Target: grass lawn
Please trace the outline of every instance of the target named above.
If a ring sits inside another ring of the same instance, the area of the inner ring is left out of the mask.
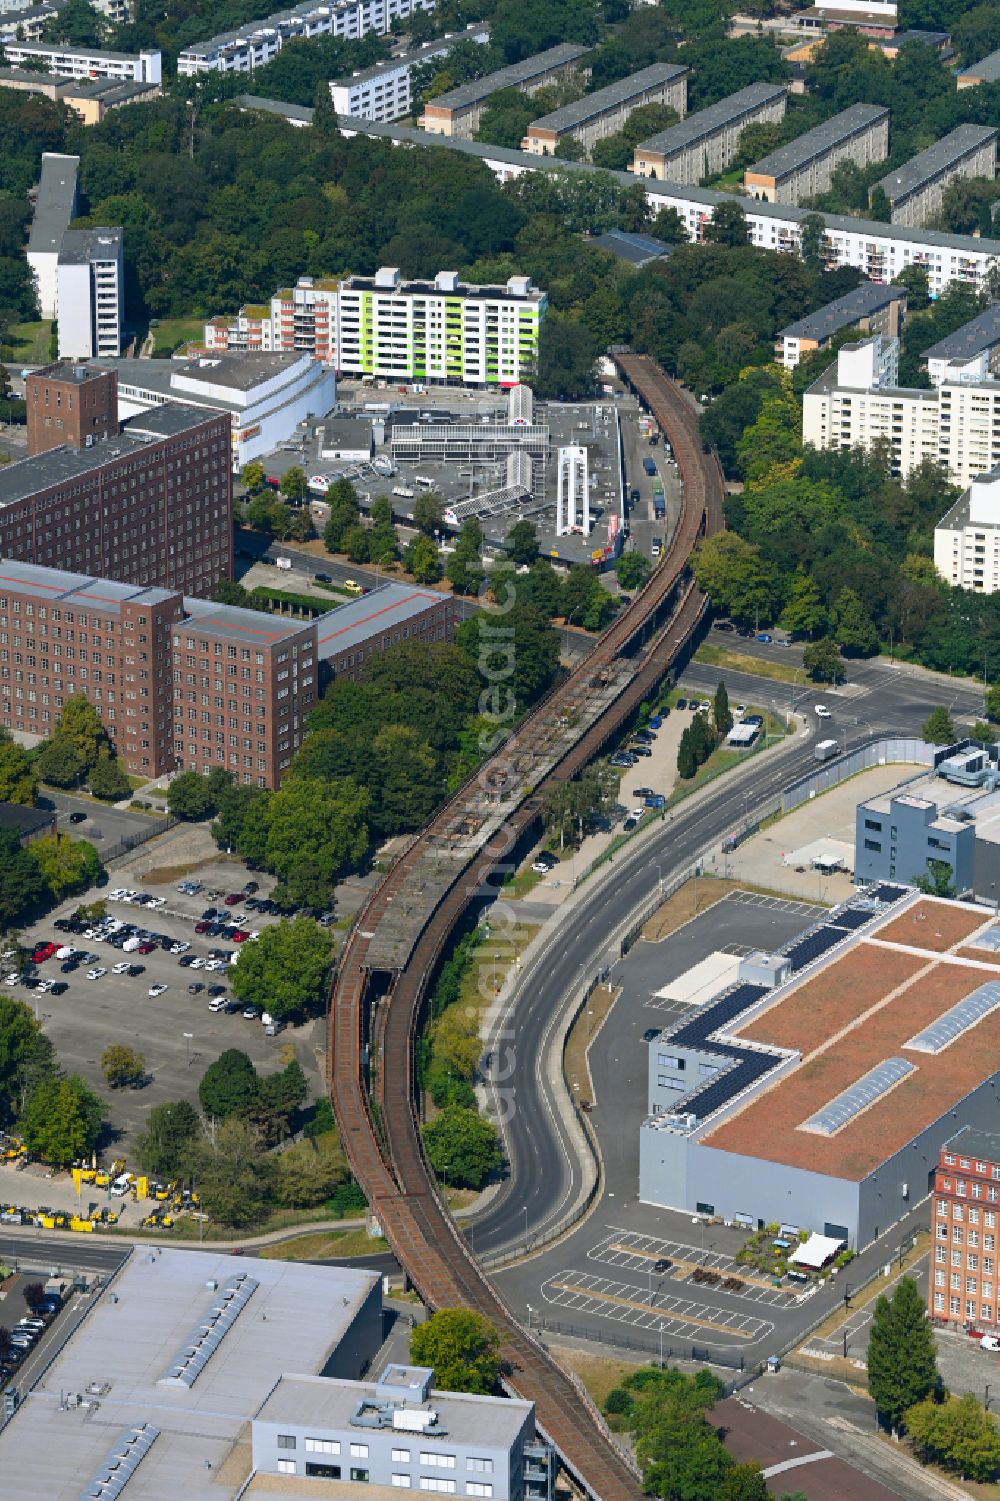
[[[475,950],[472,961],[463,979],[458,1004],[477,1011],[482,1011],[491,1004],[505,982],[510,967],[529,944],[538,931],[538,924],[517,923],[512,927],[497,928]]]
[[[639,1359],[628,1361],[613,1357],[600,1357],[570,1348],[558,1347],[557,1354],[559,1363],[576,1374],[596,1404],[601,1407],[612,1389],[620,1385],[622,1380],[646,1362]],[[556,1336],[547,1336],[550,1344]]]
[[[36,321],[10,325],[9,340],[14,356],[14,362],[23,361],[33,363],[48,361],[52,324],[50,320]]]
[[[260,1258],[297,1261],[324,1258],[363,1257],[381,1253],[389,1248],[383,1237],[372,1237],[363,1229],[341,1232],[314,1232],[261,1248]]]
[[[505,898],[513,899],[526,897],[543,878],[541,874],[532,870],[530,866],[504,883],[503,891]]]
[[[739,651],[709,643],[703,643],[695,652],[693,660],[700,663],[790,683],[798,681],[806,683],[806,676],[802,668],[761,659]]]
[[[202,341],[204,331],[204,320],[196,319],[164,319],[154,328],[149,329],[154,339],[153,357],[171,352],[180,344],[190,341]]]

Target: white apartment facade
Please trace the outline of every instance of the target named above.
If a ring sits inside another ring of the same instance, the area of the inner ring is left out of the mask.
[[[28,62],[42,62],[51,73],[76,80],[99,78],[125,82],[130,81],[159,85],[162,81],[161,53],[157,50],[141,51],[137,54],[68,47],[58,44],[4,40],[4,51],[8,67],[19,67]]]
[[[386,35],[394,23],[420,11],[434,11],[437,0],[341,0],[337,3],[319,4],[307,0],[303,4],[273,14],[238,31],[228,32],[185,48],[178,56],[178,76],[194,76],[209,72],[251,72],[272,60],[286,40],[327,36],[356,40],[370,34]]]
[[[926,458],[938,463],[951,481],[968,488],[974,479],[1000,465],[1000,381],[991,381],[977,367],[972,379],[966,379],[967,369],[953,369],[939,386],[931,390],[897,387],[898,341],[879,335],[841,349],[836,364],[823,374],[805,394],[803,404],[803,441],[819,449],[869,447],[879,440],[889,443],[893,471],[904,479]]]
[[[66,231],[59,252],[56,275],[57,285],[58,352],[60,360],[119,356],[121,349],[123,314],[123,241],[120,227]]]
[[[934,562],[939,575],[952,586],[989,594],[1000,591],[1000,468],[995,468],[974,478],[969,487],[936,526],[934,536]]]
[[[335,111],[344,117],[358,117],[375,121],[391,122],[410,113],[413,101],[411,80],[414,69],[448,54],[458,41],[466,40],[485,45],[489,40],[489,27],[485,22],[470,24],[463,32],[449,34],[346,78],[330,81],[329,88]]]
[[[205,350],[220,352],[308,352],[325,365],[335,362],[338,283],[335,279],[302,276],[293,288],[284,288],[275,293],[268,304],[246,305],[235,316],[220,316],[206,323],[204,330]]]

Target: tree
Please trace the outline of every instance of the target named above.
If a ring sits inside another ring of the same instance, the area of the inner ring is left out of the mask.
[[[990,686],[985,689],[985,707],[988,718],[995,723],[1000,723],[1000,686]]]
[[[331,1132],[319,1140],[304,1139],[282,1153],[277,1160],[277,1198],[282,1205],[295,1209],[310,1208],[325,1201],[347,1177],[346,1161],[335,1134]]]
[[[90,48],[99,48],[106,42],[110,23],[86,0],[69,0],[66,5],[43,23],[41,41],[60,43],[71,47]]]
[[[348,776],[329,780],[297,776],[286,779],[279,791],[248,806],[240,834],[239,852],[248,860],[277,874],[291,905],[321,909],[328,905],[335,882],[363,859],[368,843],[367,818],[371,797]]]
[[[180,773],[173,778],[167,790],[167,802],[170,813],[175,817],[187,821],[195,821],[205,818],[213,809],[213,800],[206,779],[195,772],[188,770]]]
[[[69,740],[57,737],[52,739],[42,746],[35,761],[35,767],[42,781],[58,787],[69,787],[77,785],[85,775],[86,767],[77,749]]]
[[[482,611],[461,623],[456,635],[456,644],[463,658],[494,686],[495,691],[486,697],[493,704],[489,711],[499,720],[521,714],[551,686],[559,670],[559,639],[556,631],[534,607],[517,602],[502,618],[501,628]],[[584,572],[592,576],[592,570],[584,568]],[[601,590],[607,600],[611,597]]]
[[[370,561],[370,532],[359,522],[345,528],[342,537],[342,551],[346,553],[351,562],[359,564]]]
[[[147,1116],[145,1129],[136,1140],[136,1152],[138,1161],[147,1172],[157,1177],[172,1178],[185,1171],[190,1145],[200,1136],[201,1122],[196,1110],[187,1100],[165,1102],[151,1108]]]
[[[120,801],[131,794],[132,787],[128,775],[118,759],[110,756],[102,756],[92,767],[88,776],[88,786],[93,796],[108,802]]]
[[[211,827],[211,834],[219,848],[231,851],[239,848],[245,823],[251,811],[259,803],[267,803],[270,794],[264,789],[243,785],[233,784],[218,793],[216,818]]]
[[[539,550],[537,529],[534,523],[527,519],[521,519],[514,524],[507,533],[505,544],[506,555],[516,564],[522,566],[532,564],[538,556]]]
[[[26,1089],[39,1075],[51,1068],[52,1046],[28,1005],[9,996],[0,994],[0,1119],[5,1123],[19,1113]]]
[[[22,917],[46,897],[46,887],[38,866],[29,849],[22,849],[18,833],[13,829],[0,830],[0,930],[6,930],[17,925]]]
[[[292,465],[281,478],[280,489],[283,496],[290,502],[294,504],[301,504],[308,494],[308,481],[303,469],[298,465]]]
[[[780,616],[780,623],[795,639],[810,638],[823,631],[827,619],[827,615],[818,586],[800,563],[796,570],[789,597]]]
[[[224,1051],[206,1070],[199,1084],[199,1100],[207,1116],[222,1121],[233,1115],[242,1114],[255,1099],[259,1088],[259,1080],[255,1067],[246,1053],[238,1049],[231,1048]]]
[[[956,743],[957,733],[953,720],[945,707],[937,706],[923,726],[922,733],[923,739],[931,744],[944,746]]]
[[[952,867],[947,861],[928,859],[927,873],[917,876],[913,884],[926,893],[938,897],[952,899],[956,894]]]
[[[7,731],[0,729],[0,801],[34,807],[37,799],[37,778],[35,770],[24,749],[16,743]]]
[[[983,1482],[995,1481],[1000,1467],[1000,1437],[994,1419],[970,1393],[960,1397],[949,1395],[943,1403],[929,1397],[911,1407],[904,1415],[904,1425],[922,1462],[938,1462],[964,1479]]]
[[[859,595],[852,588],[844,588],[837,597],[835,604],[836,622],[834,636],[844,654],[850,656],[870,656],[878,650],[878,634],[874,624]]]
[[[823,268],[822,253],[823,241],[826,230],[826,224],[822,215],[810,212],[802,222],[800,241],[803,262],[811,272],[820,272]]]
[[[837,646],[832,640],[825,638],[805,646],[803,654],[803,665],[812,682],[836,684],[846,679],[846,671]]]
[[[893,278],[894,284],[903,287],[907,290],[907,305],[910,313],[922,310],[928,307],[930,301],[929,290],[929,276],[926,267],[914,263],[902,268]]]
[[[20,1133],[29,1152],[41,1160],[61,1169],[92,1152],[96,1146],[102,1122],[103,1108],[99,1099],[85,1082],[75,1074],[67,1077],[52,1076],[41,1080],[30,1096],[19,1122]]]
[[[258,1006],[278,1019],[315,1014],[323,1004],[332,956],[332,946],[329,934],[310,919],[302,917],[284,921],[265,929],[257,942],[243,946],[238,962],[230,973],[233,993],[244,1003]]]
[[[428,537],[432,537],[441,530],[443,518],[443,502],[441,496],[435,492],[427,490],[418,492],[414,500],[412,519],[414,526]]]
[[[420,535],[412,540],[405,549],[403,557],[404,567],[411,573],[418,584],[429,585],[437,582],[441,575],[441,565],[437,546],[427,535]]]
[[[67,895],[87,889],[98,881],[103,873],[102,863],[94,846],[85,840],[75,840],[66,834],[59,832],[33,841],[26,851],[35,863],[53,902],[57,902]]]
[[[741,622],[756,626],[769,622],[774,611],[776,586],[773,569],[765,560],[759,547],[729,530],[703,541],[697,548],[693,560],[697,581],[719,609]]]
[[[485,575],[478,553],[459,547],[449,556],[446,567],[446,576],[457,594],[470,595],[478,593]]]
[[[192,1145],[189,1165],[205,1211],[222,1224],[236,1228],[256,1225],[267,1211],[273,1193],[276,1170],[273,1160],[262,1152],[259,1134],[247,1121],[234,1117],[222,1121],[217,1130]]]
[[[124,1087],[136,1087],[146,1079],[146,1069],[144,1055],[124,1044],[112,1044],[104,1049],[101,1058],[101,1067],[106,1083],[113,1089]]]
[[[727,689],[724,681],[720,681],[715,692],[713,717],[716,731],[719,736],[726,736],[733,727],[733,717],[730,709]]]
[[[568,314],[550,310],[542,322],[539,333],[537,369],[531,383],[539,397],[569,400],[592,395],[596,382],[596,349],[593,337],[585,325]]]
[[[904,1277],[898,1283],[891,1300],[882,1294],[877,1300],[868,1344],[868,1384],[880,1421],[894,1431],[901,1429],[906,1412],[933,1392],[938,1381],[933,1330],[927,1320],[925,1306],[916,1283],[911,1277]]]
[[[998,740],[997,732],[993,725],[983,720],[977,720],[971,725],[968,733],[970,739],[984,745],[994,744]]]
[[[449,1183],[457,1187],[481,1188],[491,1175],[499,1171],[502,1161],[497,1130],[491,1122],[480,1116],[475,1109],[459,1106],[448,1106],[433,1120],[423,1127],[424,1144],[432,1166],[439,1177],[446,1176]]]
[[[679,245],[688,243],[689,235],[683,218],[675,208],[665,207],[659,210],[650,224],[649,234],[669,245]]]
[[[415,1364],[434,1369],[434,1386],[441,1390],[490,1395],[497,1391],[501,1373],[499,1333],[483,1315],[464,1308],[445,1308],[437,1311],[423,1323],[414,1325],[410,1339],[410,1359]]]
[[[257,460],[248,462],[243,468],[240,476],[243,486],[253,495],[263,490],[266,482],[266,476],[263,464]]]
[[[725,199],[717,205],[705,229],[704,239],[709,243],[733,247],[747,244],[749,237],[746,215],[741,205],[734,200]]]
[[[651,571],[651,563],[638,549],[621,553],[615,561],[614,567],[621,589],[634,590],[643,586]]]
[[[62,709],[53,738],[69,743],[74,747],[85,770],[90,771],[101,755],[111,755],[111,745],[99,714],[95,707],[81,694],[68,699]]]

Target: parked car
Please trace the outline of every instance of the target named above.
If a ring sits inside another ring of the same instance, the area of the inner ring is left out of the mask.
[[[106,968],[101,966],[95,966],[87,971],[86,977],[88,980],[95,981],[103,977],[107,972]]]
[[[69,821],[70,823],[75,825],[84,822],[88,816],[86,812],[80,811],[75,811],[70,814]]]
[[[159,983],[149,987],[148,994],[149,998],[156,998],[166,992],[168,988],[167,984]]]

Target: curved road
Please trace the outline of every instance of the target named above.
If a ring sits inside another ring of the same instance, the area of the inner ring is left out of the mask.
[[[752,789],[754,803],[765,803],[814,767],[814,734],[795,738],[751,763],[752,770],[723,777],[712,792],[678,808],[671,819],[624,854],[585,887],[583,899],[556,921],[549,946],[525,974],[502,1024],[504,1040],[498,1051],[503,1064],[513,1069],[502,1085],[513,1092],[514,1113],[503,1128],[510,1171],[503,1190],[468,1228],[478,1256],[528,1248],[556,1224],[576,1198],[581,1186],[581,1164],[564,1122],[563,1109],[543,1071],[547,1038],[570,988],[577,984],[583,964],[592,972],[609,956],[611,937],[645,899],[658,879],[657,861],[667,881],[744,822],[747,790]],[[932,708],[943,701],[954,703],[956,712],[977,715],[982,706],[982,689],[956,682],[945,685],[927,675],[870,664],[853,666],[851,696],[808,686],[795,688],[800,710],[823,698],[835,713],[824,734],[846,736],[848,748],[885,731],[917,735]],[[691,663],[681,675],[685,684],[710,692],[724,676],[733,700],[737,696],[788,706],[790,684]]]

